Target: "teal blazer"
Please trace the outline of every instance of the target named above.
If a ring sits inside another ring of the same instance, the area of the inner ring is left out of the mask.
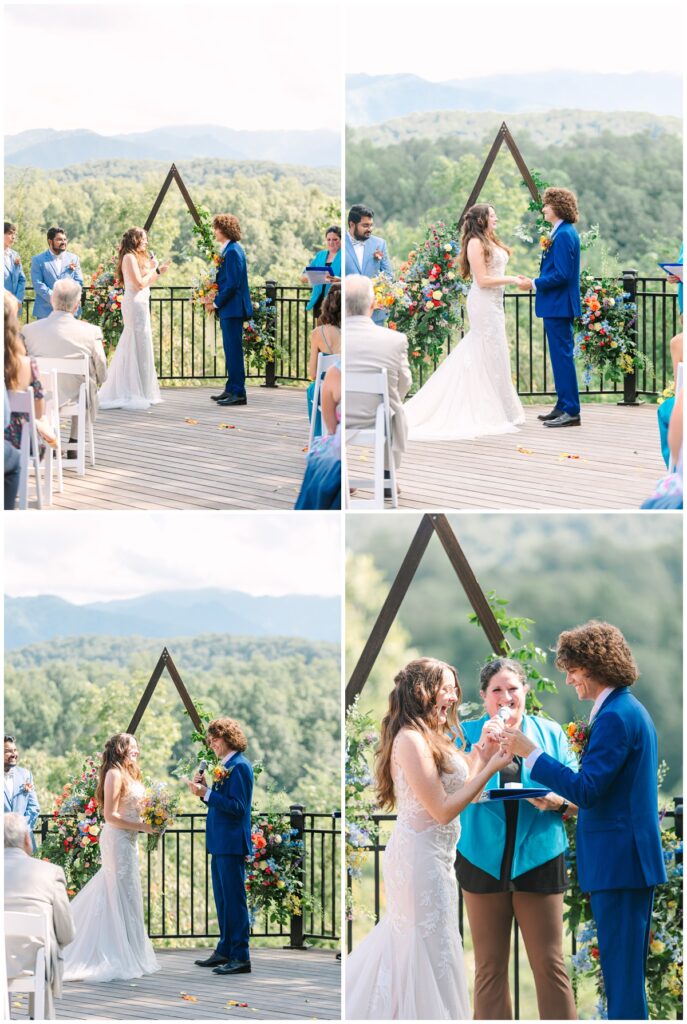
[[[310,310],[314,307],[323,291],[326,297],[331,285],[320,285],[313,286],[310,300],[306,308]],[[341,248],[336,254],[329,268],[332,276],[337,277],[341,277]],[[309,266],[325,267],[328,253],[327,248],[317,253]]]
[[[470,862],[497,879],[500,875],[506,835],[505,807],[503,801],[487,801],[483,803],[472,803],[461,812],[461,833],[457,850]],[[554,858],[567,848],[567,840],[561,815],[554,812],[539,810],[527,801],[520,801],[512,872],[514,878]],[[525,716],[523,718],[523,733],[556,760],[577,771],[577,759],[569,748],[566,736],[558,723],[538,716]],[[489,719],[486,714],[478,720],[461,723],[466,741],[466,753],[479,738],[483,725]],[[537,786],[523,761],[521,780],[524,786]],[[498,773],[489,780],[485,789],[499,788],[500,782]]]

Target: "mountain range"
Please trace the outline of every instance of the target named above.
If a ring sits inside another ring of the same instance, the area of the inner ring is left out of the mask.
[[[144,132],[113,135],[103,135],[88,129],[69,130],[33,129],[5,137],[5,162],[10,165],[48,169],[64,167],[93,160],[114,159],[175,161],[199,158],[216,158],[238,160],[267,160],[279,163],[334,167],[340,165],[340,139],[337,133],[325,130],[263,131],[239,131],[216,125],[162,127]]]
[[[636,111],[681,117],[682,111],[682,82],[678,74],[641,72],[629,74],[580,73],[572,71],[554,71],[528,74],[504,74],[433,83],[414,74],[373,75],[355,74],[347,76],[346,97],[346,122],[354,126],[376,124],[417,112],[449,110],[511,113],[575,107],[582,110],[613,111]]]
[[[254,596],[239,592],[207,588],[193,591],[171,591],[148,594],[140,597],[78,605],[53,595],[30,597],[5,597],[5,650],[15,649],[56,638],[89,636],[132,636],[164,639],[215,633],[235,636],[296,637],[313,641],[340,642],[340,602],[338,597],[306,596]]]

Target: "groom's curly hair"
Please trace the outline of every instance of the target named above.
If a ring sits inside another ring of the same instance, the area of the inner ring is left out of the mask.
[[[556,648],[556,664],[559,669],[564,670],[579,668],[584,669],[597,682],[606,686],[616,688],[633,685],[639,677],[639,671],[629,646],[621,631],[616,627],[606,622],[592,620],[584,625],[560,634]]]
[[[569,223],[577,223],[579,216],[577,201],[575,194],[570,189],[559,187],[548,187],[545,191],[542,198],[543,204],[549,204],[560,219]]]
[[[219,214],[214,217],[212,223],[213,228],[219,229],[229,241],[240,241],[242,236],[239,222],[236,216],[229,214]]]
[[[207,733],[208,737],[222,738],[231,749],[241,752],[245,751],[247,747],[247,741],[244,733],[241,727],[237,721],[228,717],[223,717],[211,721],[208,726]]]

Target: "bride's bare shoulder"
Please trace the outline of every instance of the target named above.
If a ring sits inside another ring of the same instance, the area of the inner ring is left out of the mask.
[[[428,750],[428,746],[426,740],[417,730],[409,728],[403,728],[398,732],[395,742],[395,748],[397,753],[402,756],[422,756],[426,754]]]

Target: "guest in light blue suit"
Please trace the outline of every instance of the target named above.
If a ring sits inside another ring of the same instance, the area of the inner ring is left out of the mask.
[[[372,234],[374,223],[374,214],[372,210],[360,204],[355,204],[350,209],[348,215],[348,232],[346,236],[345,263],[345,275],[354,274],[374,278],[381,274],[393,277],[393,268],[387,252],[386,242],[380,237]],[[384,310],[375,309],[372,318],[376,324],[383,325],[386,318]]]
[[[553,411],[538,417],[548,427],[564,427],[580,425],[580,401],[574,357],[574,320],[581,314],[580,283],[580,240],[574,225],[578,219],[577,201],[574,193],[564,188],[546,188],[543,197],[543,217],[553,226],[548,246],[543,252],[539,276],[533,280],[523,277],[520,281],[521,290],[535,290],[535,311],[537,316],[543,319],[554,377],[557,400]]]
[[[52,227],[47,231],[48,250],[32,258],[31,265],[31,277],[35,293],[35,299],[33,313],[35,319],[42,319],[52,314],[51,295],[55,282],[60,279],[71,278],[83,287],[83,277],[78,256],[68,251],[66,232],[60,227]],[[80,306],[74,314],[78,317],[80,313]]]
[[[40,809],[35,791],[32,774],[29,770],[18,766],[18,753],[15,738],[9,735],[4,735],[4,813],[17,813],[23,815],[27,822],[35,852],[36,843],[33,833],[33,829],[40,813]]]
[[[332,284],[341,282],[341,228],[337,225],[332,225],[326,231],[326,248],[317,252],[309,266],[327,268],[332,278],[327,284],[319,284],[312,287],[311,297],[306,308],[313,313],[314,317],[319,317],[324,299],[329,292]],[[307,278],[304,274],[302,280],[307,284]]]
[[[12,247],[16,238],[17,229],[15,225],[9,222],[4,222],[4,289],[14,295],[21,305],[24,299],[26,279],[19,254]]]
[[[219,760],[219,777],[206,783],[204,776],[198,773],[188,787],[207,803],[206,845],[211,857],[211,875],[221,937],[215,950],[208,959],[194,961],[199,966],[213,968],[214,973],[225,975],[251,972],[249,944],[250,925],[245,886],[246,856],[252,853],[251,822],[251,807],[253,787],[253,768],[243,752],[248,744],[239,723],[230,718],[218,718],[209,723],[207,735],[208,743]]]
[[[556,665],[566,672],[566,683],[576,689],[579,700],[593,700],[587,741],[577,774],[523,733],[506,728],[505,732],[511,749],[525,758],[531,777],[578,806],[577,837],[577,866],[580,889],[590,894],[591,908],[597,930],[600,961],[608,1004],[609,1020],[648,1020],[645,984],[646,963],[650,934],[654,887],[666,881],[660,833],[657,794],[658,749],[656,731],[648,712],[629,690],[640,674],[628,645],[620,630],[607,623],[594,621],[559,635]]]

